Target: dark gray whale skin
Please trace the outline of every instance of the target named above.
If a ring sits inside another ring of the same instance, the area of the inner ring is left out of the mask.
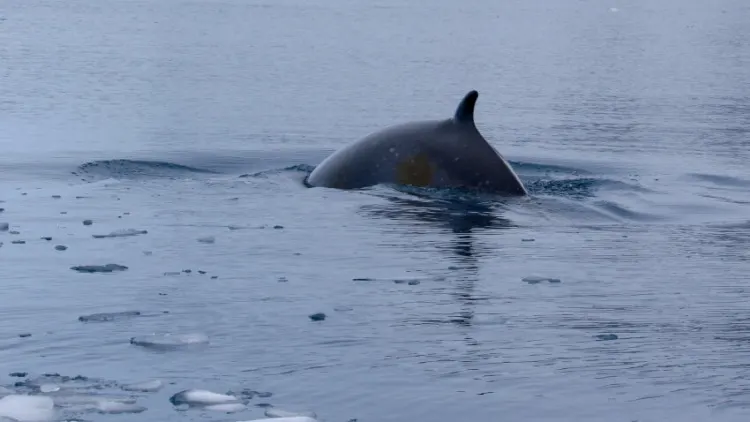
[[[495,148],[490,145],[480,133],[474,123],[474,110],[479,93],[473,89],[464,96],[452,117],[447,119],[410,122],[394,125],[369,135],[336,151],[321,162],[306,179],[306,184],[311,187],[321,187],[341,189],[356,189],[381,184],[395,184],[425,187],[450,188],[469,188],[492,193],[513,196],[528,196],[528,191],[510,165]]]

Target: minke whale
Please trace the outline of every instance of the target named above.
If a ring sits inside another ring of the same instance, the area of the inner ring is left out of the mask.
[[[465,188],[511,196],[528,196],[528,191],[510,165],[496,149],[481,135],[474,122],[474,110],[479,93],[473,89],[462,99],[451,118],[435,120],[408,122],[394,125],[373,133],[336,151],[322,161],[305,180],[308,187],[321,187],[341,189],[356,189],[381,184],[392,184],[440,188]]]

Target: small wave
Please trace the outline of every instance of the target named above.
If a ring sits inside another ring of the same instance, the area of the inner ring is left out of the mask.
[[[189,174],[219,174],[214,171],[167,162],[138,160],[118,159],[113,160],[104,160],[85,163],[79,166],[76,172],[72,173],[87,180],[149,178],[168,178],[183,177]]]
[[[238,177],[243,178],[265,178],[283,173],[299,172],[304,173],[306,177],[314,170],[315,166],[304,164],[299,164],[281,168],[264,170],[252,173],[243,174]]]
[[[595,205],[601,210],[617,218],[632,221],[639,221],[644,222],[661,220],[661,218],[657,216],[641,212],[638,212],[630,209],[621,204],[609,201],[598,201]]]
[[[635,184],[613,179],[586,177],[588,178],[550,179],[541,179],[525,181],[527,188],[532,195],[544,195],[561,196],[581,199],[594,197],[597,190],[602,189],[626,191],[644,193],[651,193],[651,190]]]
[[[590,172],[582,169],[559,165],[514,161],[509,161],[514,170],[521,174],[527,175],[528,176],[541,175],[549,176],[553,174],[582,175],[592,174]]]
[[[602,181],[598,179],[588,178],[581,178],[579,179],[549,180],[532,180],[526,183],[527,188],[532,195],[548,195],[572,197],[584,198],[593,196],[595,188],[602,185]]]
[[[709,174],[697,173],[692,173],[687,175],[690,177],[702,181],[709,182],[715,185],[730,187],[750,187],[750,181],[748,180],[730,176]]]

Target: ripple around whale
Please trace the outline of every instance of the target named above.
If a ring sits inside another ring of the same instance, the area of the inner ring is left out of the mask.
[[[587,170],[560,165],[510,161],[531,193],[535,195],[549,195],[584,198],[594,196],[594,190],[601,188],[608,188],[638,191],[644,191],[644,189],[630,183],[604,178],[598,178]],[[226,172],[204,168],[200,166],[190,166],[167,161],[149,160],[111,159],[87,162],[79,166],[73,174],[80,177],[85,181],[92,181],[108,179],[134,179],[185,178],[210,175],[224,174]],[[245,179],[267,179],[291,173],[304,184],[307,176],[314,170],[315,166],[303,163],[290,163],[286,165],[263,169],[249,173],[242,173],[237,177]],[[458,192],[454,190],[449,190],[454,197]],[[295,176],[302,174],[302,179]]]
[[[647,210],[636,210],[610,198],[606,201],[599,197],[600,192],[612,192],[636,194],[655,193],[632,181],[609,177],[605,174],[596,174],[578,167],[552,164],[542,164],[527,160],[523,162],[511,162],[532,196],[538,198],[545,197],[553,201],[540,203],[541,207],[573,216],[582,213],[590,216],[592,212],[610,222],[628,220],[641,222],[654,220]],[[250,173],[243,173],[227,167],[210,160],[191,160],[191,166],[165,161],[118,159],[93,161],[80,165],[76,174],[87,181],[110,179],[176,179],[235,174],[241,180],[271,180],[290,177],[304,187],[306,178],[316,166],[304,163],[306,157],[284,157],[279,158],[280,162],[287,161],[287,165],[267,167],[269,159],[265,156],[261,169]],[[400,203],[403,209],[390,212],[405,218],[436,219],[443,220],[449,215],[461,214],[473,224],[485,225],[490,223],[475,222],[479,216],[495,214],[499,211],[518,208],[513,205],[519,201],[459,188],[446,189],[388,185],[358,189],[365,194],[391,199],[392,206]],[[501,219],[492,223],[505,227],[514,226],[510,222]],[[394,203],[391,197],[395,194],[401,198]],[[251,157],[249,167],[257,167]],[[569,201],[565,204],[553,202],[560,200]],[[421,205],[411,201],[427,201]],[[302,163],[293,163],[302,159]]]

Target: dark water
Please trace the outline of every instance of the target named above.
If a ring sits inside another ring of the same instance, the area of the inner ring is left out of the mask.
[[[264,404],[292,411],[314,411],[322,421],[603,421],[746,421],[750,413],[750,287],[748,283],[750,224],[750,3],[741,0],[697,1],[454,1],[414,2],[139,0],[68,1],[6,0],[0,3],[0,219],[10,227],[0,233],[3,299],[0,309],[0,382],[11,392],[39,394],[39,384],[54,384],[57,419],[238,421],[263,417]],[[481,92],[475,116],[480,130],[511,162],[533,195],[527,199],[502,200],[453,192],[385,187],[349,192],[305,188],[301,181],[330,151],[397,121],[449,117],[462,96],[472,88]],[[240,412],[173,407],[168,397],[190,387],[220,392],[259,391]],[[210,339],[207,345],[144,347],[143,336],[168,334]],[[118,416],[101,401],[129,398],[147,409],[139,415]],[[158,392],[123,392],[123,384],[159,379],[165,384]],[[128,268],[108,273],[79,273],[70,267],[114,263]],[[147,231],[139,235],[93,238],[126,229]],[[82,320],[78,316],[124,311],[132,314]],[[48,377],[44,373],[87,377],[87,381]],[[307,315],[323,311],[326,320],[313,323]]]

